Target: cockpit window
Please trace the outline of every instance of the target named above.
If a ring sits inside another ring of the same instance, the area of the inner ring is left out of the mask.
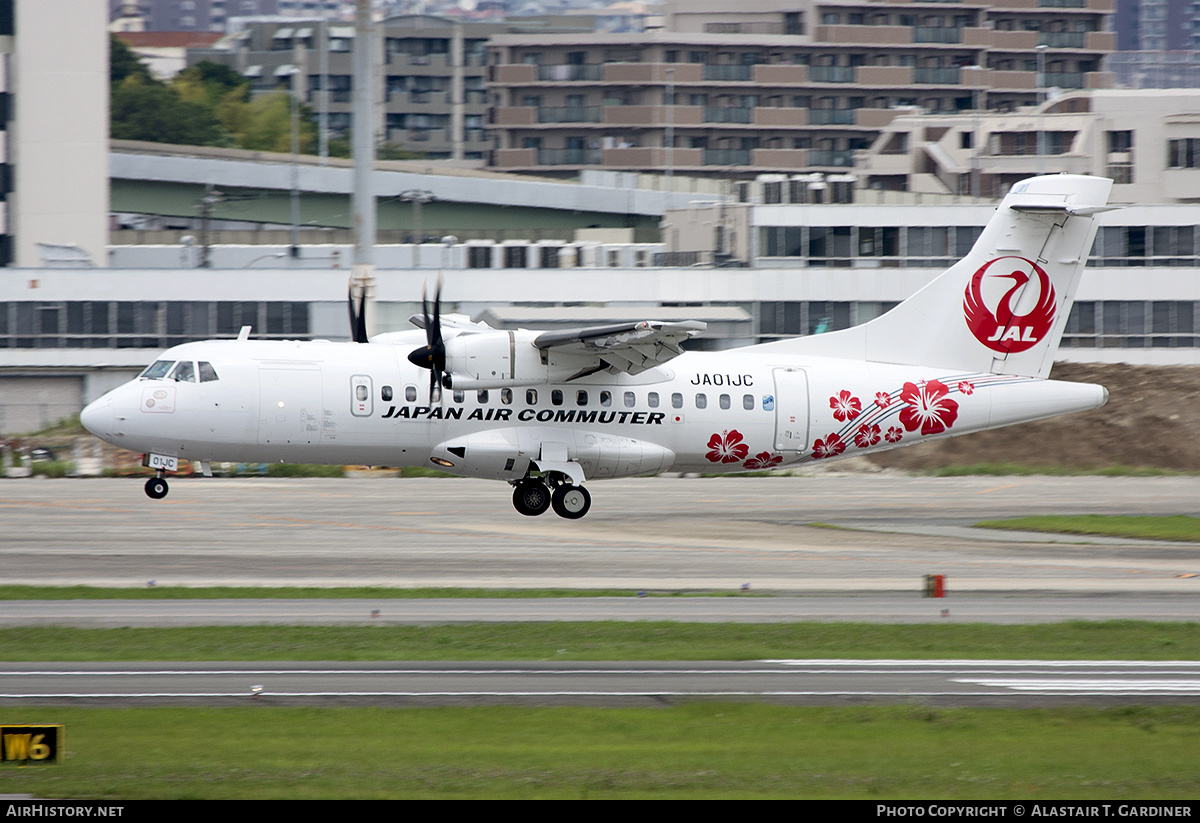
[[[217,382],[219,378],[211,363],[204,361],[199,361],[198,365],[200,382]]]
[[[171,378],[178,382],[196,382],[195,368],[192,361],[180,361],[170,375]]]
[[[175,363],[175,361],[159,360],[152,364],[143,371],[139,377],[145,379],[159,379],[163,378]]]

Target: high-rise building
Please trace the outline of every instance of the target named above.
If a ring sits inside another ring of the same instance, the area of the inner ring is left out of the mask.
[[[971,109],[981,97],[990,109],[1008,111],[1039,102],[1049,88],[1072,89],[1104,87],[1111,83],[1100,62],[1113,46],[1113,34],[1104,30],[1113,0],[992,0],[970,3],[845,0],[809,0],[782,6],[775,0],[667,0],[664,27],[637,34],[497,34],[490,42],[493,164],[501,169],[570,175],[585,167],[724,176],[783,171],[849,169],[854,151],[868,147],[886,124],[902,111],[957,112]]]

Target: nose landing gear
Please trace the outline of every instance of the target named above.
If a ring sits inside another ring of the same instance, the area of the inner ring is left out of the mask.
[[[146,483],[144,488],[147,496],[153,499],[158,500],[164,498],[167,494],[169,490],[168,484],[164,478],[164,472],[160,469],[157,476],[150,478]]]
[[[589,492],[582,486],[576,486],[564,481],[558,481],[548,478],[532,478],[528,477],[514,483],[513,504],[518,512],[527,516],[539,516],[552,507],[559,516],[569,519],[577,519],[586,515],[590,508],[591,500]]]

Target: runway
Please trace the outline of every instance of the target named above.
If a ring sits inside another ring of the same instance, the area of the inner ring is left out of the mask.
[[[917,478],[899,475],[830,474],[787,478],[658,478],[592,483],[593,510],[583,521],[522,517],[512,510],[507,485],[471,480],[184,479],[173,481],[166,500],[150,501],[137,480],[0,480],[0,562],[6,583],[43,585],[332,586],[555,588],[730,592],[749,584],[752,591],[794,593],[843,592],[918,592],[925,574],[945,574],[951,593],[1045,593],[1126,597],[1188,596],[1200,592],[1200,548],[1193,544],[994,532],[971,528],[980,519],[1048,513],[1200,514],[1200,478],[1007,477]]]
[[[906,702],[944,706],[1028,707],[1079,704],[1195,702],[1200,698],[1200,662],[1024,661],[770,660],[745,662],[618,663],[417,663],[171,664],[39,664],[36,668],[0,663],[0,706],[25,705],[288,705],[350,705],[397,706],[497,704],[630,706],[659,705],[698,700],[755,700],[794,705],[852,705]]]

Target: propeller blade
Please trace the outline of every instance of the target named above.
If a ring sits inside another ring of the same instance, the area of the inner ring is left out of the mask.
[[[423,285],[422,294],[422,310],[427,342],[425,346],[414,350],[408,356],[409,361],[420,367],[430,369],[430,383],[429,398],[431,405],[434,401],[435,393],[439,392],[444,379],[445,363],[445,346],[440,323],[440,307],[442,282],[440,278],[433,299],[432,312],[427,295],[427,288]]]
[[[357,309],[354,300],[352,285],[348,290],[348,306],[352,341],[358,343],[364,343],[368,342],[366,327],[366,292],[361,293]]]

